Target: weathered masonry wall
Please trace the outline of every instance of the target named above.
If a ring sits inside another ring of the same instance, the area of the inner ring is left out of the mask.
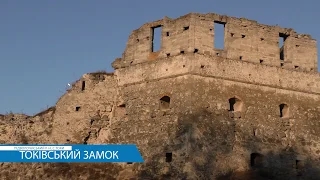
[[[177,77],[170,77],[148,82],[136,83],[122,88],[122,93],[127,109],[127,117],[113,122],[111,143],[133,143],[137,144],[145,160],[140,169],[141,173],[140,178],[155,178],[169,175],[174,179],[181,179],[185,177],[192,179],[213,179],[220,176],[229,170],[236,171],[246,171],[251,169],[250,162],[254,154],[264,155],[262,170],[266,170],[270,176],[281,177],[296,177],[300,170],[297,166],[297,161],[305,163],[307,167],[312,168],[302,174],[302,178],[308,179],[314,175],[313,170],[319,168],[319,156],[320,148],[317,143],[320,139],[318,132],[318,120],[320,109],[316,107],[320,95],[315,95],[285,90],[245,83],[194,75],[185,75]],[[241,106],[234,106],[234,112],[230,111],[230,100],[234,97],[240,100]],[[162,106],[162,97],[169,97],[168,106]],[[280,112],[279,108],[280,104],[286,104],[287,111]],[[168,161],[167,154],[172,156]],[[152,138],[156,134],[157,138]]]
[[[147,178],[172,177],[176,179],[190,178],[195,179],[213,179],[221,176],[230,171],[248,171],[258,169],[275,179],[292,178],[308,179],[319,176],[320,136],[318,132],[318,116],[320,109],[317,105],[320,99],[320,77],[317,71],[317,52],[316,41],[308,35],[298,34],[291,29],[264,25],[250,20],[212,14],[192,14],[175,19],[165,18],[161,20],[146,24],[131,34],[122,58],[116,59],[113,65],[119,88],[126,106],[126,115],[113,121],[111,132],[114,136],[110,139],[112,143],[124,142],[137,144],[146,162],[142,165],[137,164],[133,167],[140,169],[138,178]],[[216,34],[215,29],[217,24],[224,26],[224,46],[222,50],[215,47]],[[154,28],[162,28],[160,51],[154,51]],[[149,138],[156,134],[158,138]]]
[[[320,77],[317,71],[317,52],[316,41],[308,35],[297,34],[292,29],[263,25],[251,20],[211,14],[200,14],[192,13],[176,19],[165,18],[142,26],[131,34],[122,57],[115,60],[112,65],[115,69],[115,73],[98,72],[85,74],[58,101],[55,106],[33,116],[16,114],[0,115],[0,143],[42,144],[46,143],[59,144],[137,144],[145,163],[107,163],[102,164],[76,163],[34,163],[30,164],[18,163],[3,163],[0,167],[0,179],[172,179],[230,179],[231,175],[239,179],[259,179],[263,176],[272,179],[320,179],[320,121]],[[217,24],[223,27],[224,46],[219,50],[215,45]],[[162,28],[160,50],[154,50],[154,28]],[[250,176],[239,177],[238,173],[256,173],[254,177]],[[283,45],[279,45],[282,38]]]
[[[51,139],[53,143],[64,143],[68,144],[77,143],[83,144],[95,142],[100,143],[105,143],[107,140],[108,130],[112,116],[113,107],[117,99],[117,85],[113,75],[112,74],[98,73],[93,74],[85,74],[80,80],[75,83],[68,93],[61,97],[57,103],[53,124],[52,139]]]
[[[271,65],[293,70],[312,71],[317,71],[317,53],[316,40],[312,39],[310,35],[298,34],[293,30],[276,26],[263,25],[251,20],[218,15],[216,14],[198,14],[192,13],[176,19],[171,19],[167,17],[161,20],[146,24],[134,31],[130,36],[124,53],[122,58],[113,63],[114,68],[118,68],[153,60],[159,57],[166,57],[187,52],[196,52],[203,54],[218,56],[234,60],[238,60],[261,64]],[[214,44],[215,36],[214,32],[216,23],[224,25],[224,49],[215,49]],[[153,53],[153,29],[162,27],[160,50]],[[279,46],[282,38],[284,42],[282,47]]]
[[[140,83],[146,81],[150,81],[187,74],[191,74],[234,81],[265,86],[294,91],[316,94],[320,94],[320,77],[318,73],[306,73],[299,71],[292,71],[278,67],[269,66],[267,65],[253,64],[248,62],[236,61],[214,56],[206,56],[195,53],[186,53],[186,54],[157,60],[152,62],[134,65],[126,68],[116,70],[119,86],[128,85],[136,83]]]

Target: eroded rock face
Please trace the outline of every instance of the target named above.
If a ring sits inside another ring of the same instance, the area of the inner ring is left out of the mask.
[[[317,68],[316,41],[309,36],[297,34],[291,29],[262,25],[254,21],[212,14],[203,15],[193,13],[176,19],[166,19],[146,24],[131,34],[123,56],[115,60],[112,65],[115,69],[114,73],[99,72],[86,74],[80,79],[60,98],[55,106],[34,116],[29,116],[16,114],[0,115],[0,139],[1,143],[42,144],[106,144],[110,143],[137,144],[146,163],[86,163],[1,163],[0,179],[162,179],[319,179],[320,140],[319,127],[319,107],[320,79],[319,74],[315,73]],[[225,24],[225,46],[223,50],[214,48],[214,21]],[[160,51],[152,52],[152,28],[162,26],[162,45]],[[285,37],[284,47],[279,48],[277,43],[280,37]]]

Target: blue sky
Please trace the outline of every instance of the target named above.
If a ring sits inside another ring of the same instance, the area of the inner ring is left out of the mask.
[[[31,0],[27,1],[9,0],[0,0],[0,83],[0,115],[11,112],[32,115],[55,104],[59,97],[65,93],[67,83],[73,82],[86,73],[101,70],[113,71],[111,64],[116,57],[121,57],[124,50],[128,37],[132,30],[139,28],[144,23],[161,19],[165,16],[175,18],[191,12],[206,13],[211,12],[256,20],[262,24],[277,25],[289,28],[293,28],[299,33],[311,34],[313,38],[320,40],[320,25],[317,20],[320,15],[319,7],[320,3],[316,0],[307,0],[303,1],[291,0],[270,0],[266,1],[250,0],[222,0],[218,1],[210,0],[162,0],[156,1],[146,0],[128,1],[120,0],[67,0],[46,0]]]

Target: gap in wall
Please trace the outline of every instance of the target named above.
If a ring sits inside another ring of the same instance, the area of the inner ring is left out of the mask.
[[[162,27],[161,25],[159,26],[153,27],[152,30],[152,52],[156,52],[160,50],[161,46],[161,39]]]
[[[214,48],[219,49],[224,49],[224,37],[225,23],[219,22],[218,21],[214,21]]]

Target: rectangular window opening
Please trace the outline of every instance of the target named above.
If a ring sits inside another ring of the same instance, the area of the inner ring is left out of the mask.
[[[216,21],[214,21],[214,48],[219,49],[224,49],[224,35],[225,27],[225,23]]]
[[[162,27],[160,24],[159,26],[153,27],[152,30],[152,52],[156,52],[160,50],[161,44],[161,39]]]
[[[82,81],[82,91],[86,90],[85,89],[85,81]]]
[[[166,153],[166,162],[171,162],[172,160],[172,153]]]
[[[280,60],[284,60],[284,45],[285,41],[288,36],[282,33],[279,33],[279,41],[278,45],[279,43],[280,55]]]

